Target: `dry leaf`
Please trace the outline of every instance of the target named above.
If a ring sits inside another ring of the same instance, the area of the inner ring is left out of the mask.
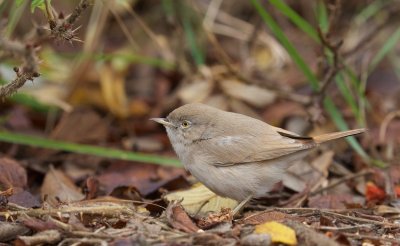
[[[258,234],[269,234],[271,237],[271,241],[274,243],[282,243],[290,245],[296,245],[297,243],[296,235],[295,231],[291,228],[287,226],[277,222],[271,221],[273,222],[267,222],[263,224],[257,225],[255,228],[255,233]]]
[[[185,170],[178,168],[158,166],[157,165],[141,164],[137,163],[134,165],[128,162],[120,161],[115,161],[105,170],[100,175],[96,177],[101,188],[102,186],[106,194],[110,194],[115,189],[119,187],[134,187],[144,196],[146,196],[157,191],[162,187],[167,189],[166,185],[176,180],[181,180],[185,174]],[[181,188],[188,187],[187,182],[183,182],[177,187]]]
[[[181,88],[178,93],[178,97],[184,102],[182,103],[189,103],[200,102],[207,98],[210,94],[213,88],[213,83],[210,81],[201,80],[197,80]]]
[[[294,220],[295,216],[277,211],[261,211],[263,212],[258,212],[250,215],[243,219],[242,223],[245,224],[257,225],[260,224],[267,222],[274,221],[280,222],[289,219]]]
[[[257,107],[263,107],[273,102],[277,95],[273,92],[264,88],[258,87],[259,86],[245,84],[234,80],[225,80],[220,82],[221,87],[224,92],[228,95],[234,98],[241,100],[250,104]]]
[[[400,208],[392,207],[385,205],[380,205],[375,208],[375,212],[380,215],[385,215],[392,214],[390,215],[396,214],[400,214]]]
[[[51,205],[56,206],[59,204],[58,199],[63,202],[69,202],[83,200],[84,196],[76,185],[61,171],[55,169],[51,167],[47,173],[44,179],[41,189],[41,194],[43,198],[47,194],[48,198],[47,202]]]
[[[25,169],[16,161],[12,159],[8,158],[0,158],[0,190],[5,190],[9,188],[13,188],[13,193],[17,193],[23,190],[27,185],[27,175]]]
[[[199,229],[190,218],[183,208],[181,204],[176,201],[172,201],[169,205],[166,210],[166,214],[168,221],[171,226],[175,228],[189,233],[193,232],[197,232]]]
[[[367,182],[366,187],[366,194],[365,194],[367,202],[376,201],[380,201],[384,200],[386,196],[386,192],[375,184],[376,183],[371,182]]]
[[[70,113],[63,114],[59,122],[56,127],[51,134],[51,138],[70,142],[83,143],[96,143],[105,141],[107,137],[108,133],[108,126],[105,120],[101,118],[99,114],[94,111],[89,109],[80,108],[76,109]]]
[[[220,223],[225,222],[231,223],[233,219],[233,214],[231,209],[227,208],[223,208],[219,213],[212,213],[204,217],[199,220],[198,225],[203,229],[207,229]]]
[[[333,209],[344,209],[346,208],[346,204],[350,204],[354,203],[353,195],[349,194],[332,194],[330,195],[319,195],[309,198],[308,206],[312,208]]]
[[[107,64],[100,69],[100,81],[102,96],[106,103],[109,110],[114,114],[119,117],[124,118],[128,116],[129,112],[128,103],[128,99],[126,95],[125,88],[125,79],[123,74]]]
[[[191,188],[187,190],[175,192],[167,194],[164,198],[170,202],[174,200],[182,201],[181,204],[189,214],[194,215],[196,214],[203,215],[209,212],[217,212],[224,208],[228,208],[232,209],[236,207],[238,203],[234,200],[228,198],[224,198],[217,195],[200,183],[199,185],[195,185]]]

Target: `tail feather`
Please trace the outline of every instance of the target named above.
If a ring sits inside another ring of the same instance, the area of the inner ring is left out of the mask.
[[[362,133],[366,131],[366,128],[359,128],[361,129],[357,129],[339,132],[330,133],[317,136],[313,137],[313,140],[318,144],[333,140],[341,138],[358,134]]]

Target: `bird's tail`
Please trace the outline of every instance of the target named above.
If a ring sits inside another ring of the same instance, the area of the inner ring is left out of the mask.
[[[359,128],[361,129],[357,129],[339,132],[330,133],[317,136],[313,137],[313,140],[318,144],[333,140],[341,138],[358,134],[365,132],[368,129],[364,128]]]

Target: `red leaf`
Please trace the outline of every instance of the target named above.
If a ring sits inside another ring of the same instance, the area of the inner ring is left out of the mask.
[[[377,186],[376,185],[375,183],[371,182],[367,182],[366,187],[366,198],[368,202],[371,201],[381,201],[385,199],[386,195],[385,191]]]

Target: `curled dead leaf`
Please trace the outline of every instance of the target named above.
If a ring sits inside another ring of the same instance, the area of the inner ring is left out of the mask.
[[[0,158],[0,187],[3,191],[7,189],[12,188],[12,193],[17,193],[21,191],[26,188],[27,184],[27,175],[25,169],[16,161],[12,159],[8,158]]]
[[[220,85],[223,91],[228,95],[234,98],[241,100],[250,104],[257,107],[263,107],[271,103],[275,100],[276,96],[274,92],[264,88],[254,85],[245,84],[235,80],[224,80],[220,81]]]
[[[201,80],[197,80],[181,88],[178,93],[178,97],[185,103],[201,102],[209,96],[213,88],[213,84],[212,81]]]
[[[203,229],[207,229],[215,225],[219,224],[223,222],[232,222],[233,218],[233,214],[231,209],[229,208],[224,208],[218,213],[212,213],[208,215],[205,217],[201,218],[197,225]]]
[[[189,233],[196,232],[199,230],[199,229],[190,218],[188,214],[185,211],[180,202],[174,201],[169,204],[169,205],[166,210],[166,213],[167,219],[170,225],[175,228]]]
[[[187,190],[174,192],[167,194],[164,198],[170,202],[176,200],[182,201],[181,204],[189,214],[194,215],[198,214],[200,216],[204,215],[210,212],[217,212],[224,208],[228,208],[232,209],[236,207],[238,203],[234,200],[228,198],[224,198],[217,195],[200,183]]]
[[[42,197],[47,196],[48,198],[47,202],[53,206],[57,206],[59,203],[59,201],[66,202],[78,201],[83,199],[84,197],[80,190],[62,171],[55,169],[51,167],[47,173],[44,179],[41,189],[41,193]]]

